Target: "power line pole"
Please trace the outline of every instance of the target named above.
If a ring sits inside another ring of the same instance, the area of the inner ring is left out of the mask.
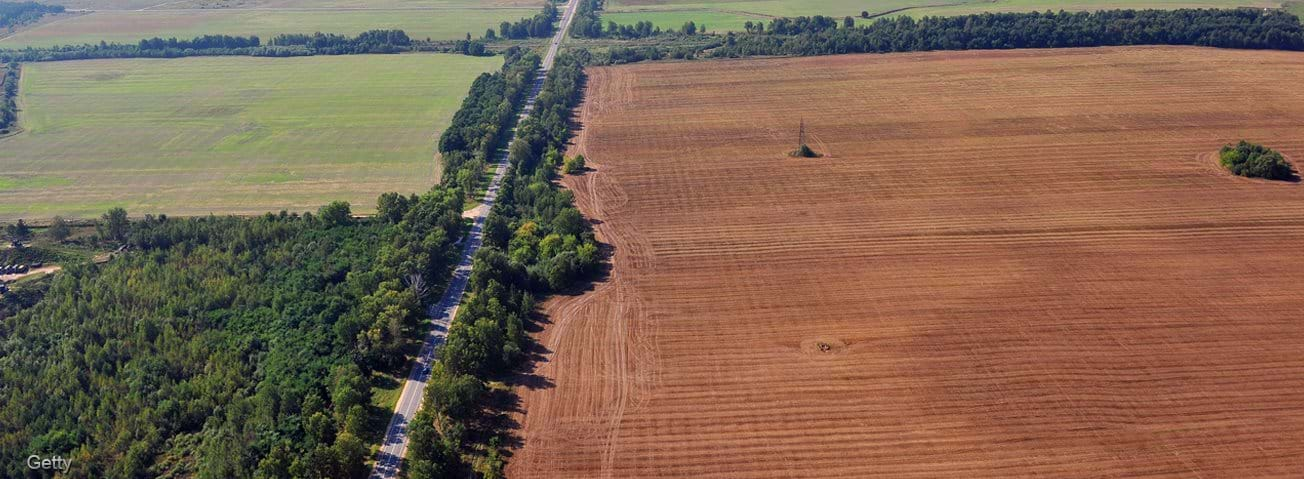
[[[799,141],[797,147],[800,150],[801,147],[806,144],[805,138],[804,127],[804,118],[801,118],[799,125]]]

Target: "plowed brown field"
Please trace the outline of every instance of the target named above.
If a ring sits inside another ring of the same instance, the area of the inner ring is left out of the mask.
[[[612,274],[590,292],[549,301],[536,389],[522,389],[521,440],[508,468],[510,477],[928,477],[1304,477],[1304,185],[1235,178],[1217,169],[1213,154],[1222,144],[1247,137],[1304,160],[1304,53],[1174,48],[1109,48],[1031,51],[957,52],[653,64],[592,69],[577,145],[595,170],[564,182],[614,253]],[[824,159],[790,159],[801,117]]]

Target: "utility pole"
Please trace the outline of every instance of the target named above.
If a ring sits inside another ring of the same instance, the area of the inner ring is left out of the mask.
[[[803,145],[806,145],[804,129],[804,118],[801,118],[799,125],[799,139],[797,147],[799,151]]]

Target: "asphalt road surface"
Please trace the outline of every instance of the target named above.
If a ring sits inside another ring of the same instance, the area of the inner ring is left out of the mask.
[[[420,353],[404,385],[370,478],[375,479],[388,479],[397,477],[408,446],[408,423],[421,406],[427,381],[439,347],[443,344],[451,321],[455,316],[471,273],[473,256],[483,243],[482,229],[487,215],[494,204],[507,167],[507,153],[515,139],[514,129],[508,147],[499,151],[495,158],[495,172],[482,201],[483,208],[479,208],[470,232],[464,240],[461,256],[450,283],[438,302],[430,307],[431,328],[427,333]],[[571,0],[564,10],[558,31],[551,41],[540,70],[535,78],[521,114],[521,119],[531,113],[547,72],[551,68],[578,6],[580,0]]]

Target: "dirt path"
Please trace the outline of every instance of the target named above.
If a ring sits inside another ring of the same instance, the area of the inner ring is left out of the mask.
[[[47,274],[56,272],[62,269],[59,265],[52,265],[38,268],[34,268],[25,273],[17,274],[0,275],[0,282],[13,282],[24,278]]]
[[[974,2],[958,2],[954,3],[944,3],[897,8],[879,12],[873,13],[866,17],[861,18],[863,19],[873,19],[900,12],[915,9],[934,8],[965,5]]]

